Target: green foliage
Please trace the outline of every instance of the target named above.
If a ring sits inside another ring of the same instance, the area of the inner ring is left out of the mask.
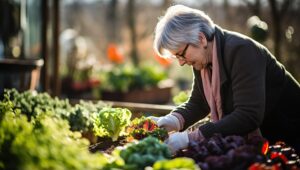
[[[101,75],[101,88],[102,90],[111,91],[126,92],[133,89],[143,89],[156,86],[158,83],[160,81],[167,78],[167,74],[157,67],[151,66],[143,66],[135,67],[132,65],[126,64],[128,65],[120,65],[110,70],[102,72]]]
[[[89,131],[87,130],[92,129],[92,122],[90,118],[89,120],[90,114],[90,112],[84,107],[80,105],[75,105],[73,113],[72,111],[69,117],[69,120],[72,132],[73,131]]]
[[[135,78],[135,82],[132,86],[132,89],[137,88],[144,89],[142,88],[147,88],[155,86],[157,86],[158,82],[162,80],[167,78],[167,76],[165,72],[157,67],[156,67],[152,65],[143,65],[145,66],[140,66],[140,67],[136,69],[137,74]]]
[[[163,160],[155,162],[153,166],[153,170],[200,170],[200,169],[195,163],[193,159],[187,158],[181,157],[183,158],[177,158],[170,160]]]
[[[21,113],[26,115],[29,121],[32,120],[41,115],[45,116],[46,115],[53,117],[60,118],[68,120],[70,127],[72,131],[81,131],[79,132],[91,131],[93,128],[93,122],[92,115],[108,105],[101,102],[95,103],[90,102],[80,101],[80,103],[73,106],[69,103],[68,99],[63,100],[56,98],[58,97],[52,98],[48,93],[38,93],[33,91],[26,91],[20,94],[17,90],[13,89],[8,90],[6,89],[4,94],[4,98],[3,102],[7,105],[14,103],[11,109],[15,110],[16,109],[20,109]]]
[[[145,167],[154,165],[153,164],[153,163],[159,160],[170,159],[171,155],[169,150],[166,144],[163,143],[156,138],[150,136],[142,140],[137,143],[131,143],[127,145],[126,149],[122,150],[121,149],[120,155],[121,157],[124,161],[127,166],[133,169],[138,170],[143,170]]]
[[[14,109],[14,105],[13,102],[9,101],[4,101],[6,102],[0,102],[0,121],[2,120],[4,115],[7,114],[11,114],[18,113],[19,115],[20,111],[19,109]]]
[[[173,97],[173,100],[174,104],[179,105],[187,101],[189,97],[189,92],[185,91],[181,91],[180,93]]]
[[[125,108],[116,108],[106,107],[101,110],[101,111],[94,114],[94,130],[96,134],[97,135],[101,137],[107,136],[112,138],[113,142],[117,140],[119,136],[125,133],[125,128],[128,124],[129,125],[132,113],[127,109]]]
[[[101,169],[107,162],[106,158],[99,154],[90,154],[87,149],[88,145],[88,141],[80,138],[80,134],[69,131],[68,123],[60,118],[50,117],[44,114],[39,115],[30,122],[27,119],[25,115],[14,111],[13,105],[6,105],[5,107],[6,102],[0,102],[1,117],[2,117],[0,124],[0,169],[27,169],[33,170],[54,169],[58,170],[63,169]]]
[[[265,29],[259,25],[253,25],[251,28],[251,37],[260,42],[262,42],[266,40],[267,39],[268,31],[269,30]]]
[[[260,18],[256,16],[253,16],[249,18],[247,22],[248,26],[250,29],[251,37],[257,41],[262,42],[266,40],[268,35],[268,26],[266,22],[260,20]]]
[[[13,89],[7,90],[6,88],[4,96],[6,96],[5,97],[3,101],[5,102],[10,101],[14,103],[14,108],[19,108],[23,114],[27,115],[27,118],[30,120],[35,117],[42,113],[44,114],[46,113],[51,115],[52,116],[61,117],[67,119],[69,115],[71,107],[72,107],[67,99],[65,100],[61,100],[57,98],[58,97],[53,98],[47,93],[38,93],[35,91],[26,91],[20,94],[17,90]]]
[[[83,101],[81,99],[80,103],[75,105],[72,109],[69,116],[69,122],[72,131],[82,131],[80,132],[92,131],[93,127],[93,120],[92,118],[93,114],[100,112],[102,109],[103,108],[108,106],[108,105],[102,102],[95,103]]]
[[[106,71],[102,73],[101,81],[101,86],[102,90],[113,91],[119,91],[123,92],[128,91],[133,80],[132,77],[136,76],[135,75],[134,68],[132,67],[118,66],[120,67],[116,67],[111,70]]]
[[[159,139],[163,141],[164,140],[168,137],[168,133],[166,129],[162,128],[159,128],[157,124],[152,120],[143,116],[139,118],[136,118],[130,122],[130,124],[127,128],[126,130],[129,135],[129,137],[132,137],[133,139],[140,140],[149,136],[151,136]]]

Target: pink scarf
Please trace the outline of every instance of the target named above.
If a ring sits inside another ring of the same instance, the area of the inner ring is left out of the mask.
[[[203,87],[205,96],[210,108],[211,114],[211,118],[212,122],[215,122],[221,119],[223,115],[221,99],[220,94],[220,82],[219,65],[217,55],[217,53],[216,42],[214,38],[213,42],[212,61],[212,68],[205,68],[201,70],[201,74]],[[252,136],[261,136],[261,133],[259,128],[258,128],[248,134],[248,138]]]
[[[223,114],[221,106],[220,87],[220,82],[219,65],[217,57],[217,55],[216,42],[214,38],[213,42],[212,61],[212,68],[205,68],[201,70],[201,74],[204,91],[205,96],[208,103],[210,107],[212,121],[215,122],[221,119]]]

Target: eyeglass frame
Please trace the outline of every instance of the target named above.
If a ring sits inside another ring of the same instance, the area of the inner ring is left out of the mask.
[[[186,56],[186,52],[190,44],[188,42],[187,44],[182,52],[182,54],[175,54],[176,58],[179,60],[185,60],[186,59],[185,54]]]

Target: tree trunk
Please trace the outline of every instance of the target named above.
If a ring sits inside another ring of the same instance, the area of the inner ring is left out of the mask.
[[[261,18],[261,0],[255,0],[252,4],[252,0],[251,2],[248,0],[244,0],[245,4],[246,3],[252,14],[252,15],[259,16],[257,17]]]
[[[52,26],[53,32],[53,46],[54,68],[53,78],[54,82],[53,93],[54,96],[60,96],[61,90],[61,85],[59,73],[60,68],[59,51],[59,39],[58,41],[59,36],[60,20],[59,22],[60,16],[59,9],[60,5],[60,1],[58,0],[54,0],[53,3],[53,28]]]
[[[283,59],[281,55],[281,51],[282,37],[283,36],[282,33],[283,31],[281,27],[284,16],[289,7],[293,0],[284,0],[282,3],[280,7],[276,0],[269,0],[270,8],[271,6],[271,11],[273,26],[274,30],[273,34],[274,46],[274,54],[276,58],[280,61],[283,61]]]
[[[271,9],[271,13],[273,25],[274,32],[273,30],[274,51],[274,54],[276,58],[280,61],[282,60],[280,55],[280,51],[281,41],[280,43],[281,35],[281,29],[280,27],[281,19],[279,15],[279,12],[278,7],[276,1],[277,0],[269,0],[270,5]]]
[[[107,38],[109,42],[113,42],[113,43],[117,41],[117,18],[117,10],[118,0],[111,0],[109,4],[109,7],[107,13],[107,21],[108,38]]]
[[[134,65],[138,65],[139,63],[137,47],[137,38],[135,24],[135,0],[129,0],[127,5],[128,21],[129,28],[131,36],[130,35],[131,41],[131,55],[133,62]]]

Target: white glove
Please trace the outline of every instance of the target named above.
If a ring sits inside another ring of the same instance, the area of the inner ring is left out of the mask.
[[[146,117],[149,118],[155,122],[157,125],[157,123],[160,118],[161,117],[150,116]]]
[[[172,155],[174,155],[178,150],[187,148],[188,146],[189,141],[188,134],[185,130],[184,132],[176,132],[170,135],[169,137],[165,142],[168,146],[170,150]]]
[[[160,117],[158,117],[150,116],[149,118],[156,122],[159,127],[161,127],[165,128],[168,132],[175,131],[179,131],[180,129],[180,123],[177,117],[171,114],[168,114],[168,115]]]

